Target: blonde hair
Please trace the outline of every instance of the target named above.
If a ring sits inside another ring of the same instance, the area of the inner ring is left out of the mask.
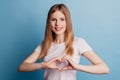
[[[52,14],[56,11],[60,11],[65,15],[66,23],[65,38],[64,36],[65,40],[65,45],[66,47],[64,52],[68,55],[72,56],[74,51],[73,46],[74,36],[72,28],[72,23],[69,10],[68,9],[64,4],[56,4],[54,5],[50,8],[50,9],[48,13],[46,24],[46,27],[44,40],[42,44],[42,48],[41,53],[39,57],[40,59],[45,57],[46,56],[48,51],[50,47],[52,42],[53,42],[53,39],[54,41],[56,37],[55,36],[55,32],[54,34],[50,27],[50,18],[51,14]]]

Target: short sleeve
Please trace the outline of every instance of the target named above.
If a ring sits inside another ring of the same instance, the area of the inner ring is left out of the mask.
[[[92,49],[88,43],[82,38],[78,38],[78,47],[80,54],[84,53],[85,52],[93,50]]]
[[[41,45],[42,44],[38,45],[35,49],[35,51],[39,52],[40,54],[41,50],[41,47],[42,49]]]

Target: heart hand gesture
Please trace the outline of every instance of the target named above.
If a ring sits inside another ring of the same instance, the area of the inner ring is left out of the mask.
[[[62,57],[55,57],[50,60],[46,62],[45,63],[44,68],[46,68],[55,69],[60,71],[67,70],[76,70],[77,68],[77,64],[75,64],[69,56],[63,56],[65,57],[60,58]]]
[[[44,68],[48,68],[53,69],[61,70],[61,68],[57,66],[56,62],[59,61],[61,61],[61,58],[59,57],[55,57],[50,60],[46,62],[44,62]]]
[[[73,62],[71,58],[69,56],[65,56],[61,59],[64,61],[66,60],[68,63],[68,65],[67,65],[61,69],[64,70],[77,70],[77,64]]]

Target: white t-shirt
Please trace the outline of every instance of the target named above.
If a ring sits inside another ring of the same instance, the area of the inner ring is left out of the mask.
[[[61,72],[57,70],[49,69],[45,69],[44,78],[44,80],[76,80],[76,70],[69,70],[61,71]],[[73,56],[71,57],[73,61],[77,64],[79,64],[80,58],[82,53],[84,53],[84,52],[92,50],[92,49],[83,38],[79,38],[75,37],[74,40],[73,44],[74,52]],[[62,43],[58,44],[52,43],[50,48],[47,54],[44,58],[44,61],[47,61],[54,57],[59,56],[63,56],[64,54],[65,47],[65,43]],[[63,66],[67,65],[67,62],[62,62],[64,63],[58,63],[56,64],[60,67],[64,67]],[[41,45],[40,45],[34,50],[40,52],[41,52]]]

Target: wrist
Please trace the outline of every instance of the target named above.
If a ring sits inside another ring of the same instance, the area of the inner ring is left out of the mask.
[[[42,68],[45,68],[45,62],[41,62]]]
[[[75,66],[75,70],[79,70],[79,64],[76,64]]]

